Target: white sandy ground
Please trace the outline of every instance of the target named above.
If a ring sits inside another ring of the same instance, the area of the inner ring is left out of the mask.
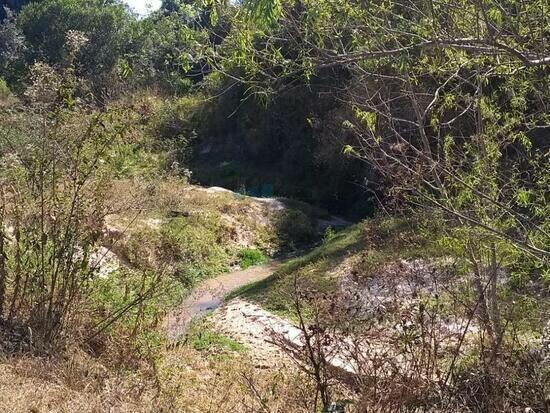
[[[268,368],[291,364],[293,360],[273,341],[274,337],[287,343],[287,345],[296,348],[302,348],[305,344],[301,330],[288,321],[274,315],[255,304],[237,298],[226,303],[212,314],[211,319],[217,331],[229,337],[242,344],[249,349],[250,355],[255,362],[256,368]],[[354,362],[346,356],[343,348],[326,348],[327,361],[331,366],[352,374],[358,373]]]
[[[277,211],[284,210],[286,207],[284,203],[280,199],[276,198],[271,198],[265,197],[267,198],[253,197],[246,197],[248,198],[264,204],[268,206],[271,210]],[[238,194],[228,189],[220,187],[210,187],[206,189],[206,192],[215,194],[216,193],[224,193],[231,194],[237,196]]]
[[[275,365],[285,364],[289,361],[278,346],[272,342],[271,338],[274,333],[282,335],[288,341],[295,344],[301,344],[301,331],[289,322],[276,316],[256,305],[237,298],[228,302],[213,312],[211,319],[216,330],[242,344],[249,349],[257,367],[269,368]]]
[[[109,277],[112,273],[119,270],[123,265],[121,261],[117,255],[107,247],[100,247],[95,253],[91,254],[89,260],[90,266],[96,270],[99,277],[105,279]]]

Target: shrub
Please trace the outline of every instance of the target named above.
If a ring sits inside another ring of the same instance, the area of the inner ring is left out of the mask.
[[[173,278],[165,277],[154,271],[136,271],[124,267],[104,277],[98,278],[91,283],[89,295],[89,312],[95,327],[87,334],[92,335],[108,335],[112,337],[131,337],[134,351],[142,353],[151,353],[158,352],[163,339],[155,329],[159,320],[163,318],[165,312],[180,303],[185,291],[185,286]]]
[[[164,258],[169,262],[173,262],[178,268],[178,276],[186,281],[195,281],[200,279],[214,276],[227,271],[230,260],[230,255],[222,246],[226,238],[225,228],[221,224],[219,215],[213,214],[196,215],[186,218],[173,218],[161,227],[161,242]]]
[[[82,108],[74,105],[71,71],[67,70],[62,77],[55,69],[43,64],[33,66],[31,77],[33,81],[27,93],[36,107],[23,114],[5,116],[2,120],[6,126],[5,146],[0,146],[0,187],[3,193],[0,202],[0,317],[32,328],[36,344],[50,345],[80,325],[70,324],[78,321],[79,305],[87,298],[90,282],[97,272],[90,260],[98,250],[103,220],[108,208],[104,198],[112,180],[105,160],[109,150],[117,141],[121,125],[115,124],[107,114],[88,115]],[[13,228],[12,235],[5,228]],[[44,126],[36,129],[37,123]]]
[[[113,150],[111,161],[114,171],[115,176],[118,178],[122,178],[138,176],[152,176],[159,171],[161,164],[162,163],[158,157],[135,144],[125,143],[116,146]]]
[[[252,266],[262,264],[267,261],[267,256],[261,251],[257,249],[251,248],[244,248],[239,252],[238,256],[240,260],[240,264],[241,268],[246,269]]]
[[[313,241],[317,233],[313,220],[304,213],[298,210],[291,209],[284,212],[279,219],[277,225],[277,232],[284,245],[290,247],[307,244]]]

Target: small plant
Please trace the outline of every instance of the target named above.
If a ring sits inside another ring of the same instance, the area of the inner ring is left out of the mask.
[[[336,236],[336,232],[331,226],[327,227],[324,234],[323,241],[325,243],[329,242]]]
[[[208,319],[198,320],[191,328],[190,331],[185,340],[189,346],[198,351],[202,351],[212,353],[242,352],[246,349],[243,345],[215,331]]]
[[[98,251],[104,215],[108,212],[105,194],[112,182],[104,160],[110,148],[116,143],[125,126],[112,121],[108,113],[100,113],[90,116],[77,103],[75,96],[78,80],[74,74],[74,57],[78,49],[73,43],[86,43],[85,37],[76,33],[68,33],[67,40],[70,61],[65,69],[59,70],[42,63],[35,64],[31,69],[31,82],[25,94],[32,100],[32,109],[23,117],[4,116],[0,141],[0,287],[0,316],[10,323],[20,323],[32,329],[35,344],[49,346],[79,326],[79,307],[86,298],[97,270],[90,260]],[[6,232],[5,228],[13,228],[13,234]],[[34,127],[38,122],[42,128]]]
[[[190,343],[193,348],[198,351],[227,351],[240,352],[244,350],[244,347],[239,343],[233,340],[211,330],[205,330],[197,333],[192,338]]]
[[[222,247],[225,237],[225,229],[220,221],[219,214],[206,214],[202,216],[194,216],[187,218],[174,218],[161,227],[161,237],[165,260],[174,262],[177,266],[181,280],[195,281],[204,278],[215,276],[227,271],[230,260],[228,252]]]
[[[268,260],[267,256],[261,251],[257,249],[251,248],[244,248],[239,252],[238,256],[240,260],[240,265],[242,269],[246,269],[253,266],[263,264]]]
[[[1,78],[0,79],[0,101],[8,99],[11,95],[11,92],[5,80]]]

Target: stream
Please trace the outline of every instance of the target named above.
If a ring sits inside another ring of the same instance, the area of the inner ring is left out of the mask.
[[[215,278],[205,280],[198,285],[184,301],[180,306],[169,314],[166,321],[166,330],[169,341],[174,342],[184,335],[189,324],[194,317],[199,316],[216,309],[221,305],[226,295],[232,291],[247,284],[263,280],[271,275],[280,267],[283,262],[282,260],[273,260],[266,264],[252,267],[245,270],[241,270],[219,276]]]

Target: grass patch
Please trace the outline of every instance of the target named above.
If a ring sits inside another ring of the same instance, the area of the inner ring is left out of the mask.
[[[225,240],[227,235],[218,214],[194,215],[188,218],[175,218],[164,223],[161,228],[162,246],[166,260],[177,263],[180,278],[193,281],[215,276],[227,271],[231,260],[231,255],[222,245],[226,244]]]
[[[161,155],[153,153],[146,148],[142,147],[138,144],[134,143],[124,143],[116,146],[111,155],[110,161],[113,168],[113,172],[116,178],[143,177],[150,177],[160,173],[164,161]]]
[[[230,338],[223,335],[215,331],[210,321],[207,319],[200,319],[193,323],[185,339],[185,344],[197,351],[206,352],[213,354],[221,354],[231,352],[243,352],[247,349],[243,345]]]
[[[245,248],[238,252],[238,256],[240,260],[240,266],[243,270],[253,266],[263,264],[267,262],[268,258],[262,251],[257,249],[251,248]]]

